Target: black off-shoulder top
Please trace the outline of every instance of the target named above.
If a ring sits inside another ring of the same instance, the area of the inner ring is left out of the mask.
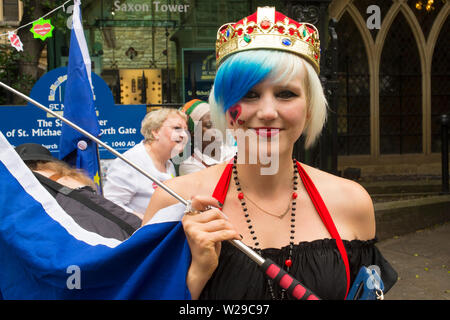
[[[347,256],[349,268],[351,286],[361,267],[375,265],[379,267],[386,292],[393,286],[397,279],[397,273],[385,259],[375,245],[376,239],[364,241],[358,240],[342,240],[322,199],[313,182],[298,161],[296,165],[303,184],[332,238],[303,242],[293,245],[292,264],[289,273],[320,298],[324,300],[332,300],[345,299],[347,288],[347,271],[345,265],[345,256]],[[238,249],[228,242],[223,242],[218,267],[204,288],[199,298],[214,300],[250,300],[279,299],[281,295],[281,288],[276,284],[269,285],[265,275],[254,262]],[[229,185],[231,179],[232,161],[230,161],[223,172],[215,189],[213,195],[220,203],[225,203]],[[289,258],[289,244],[281,249],[269,248],[261,250],[262,257],[270,259],[280,266],[284,265],[285,260]],[[269,289],[273,288],[273,295]]]
[[[292,263],[290,274],[317,295],[321,300],[339,300],[344,299],[346,291],[346,274],[344,265],[334,239],[322,239],[309,242],[304,242],[294,245],[292,257]],[[270,292],[267,278],[257,265],[244,254],[228,242],[223,242],[218,267],[201,293],[200,299],[207,300],[269,300],[273,298]],[[354,240],[350,241],[342,240],[348,255],[352,285],[361,266],[375,265],[379,267],[386,292],[392,287],[397,280],[397,273],[385,259],[375,244],[377,240],[373,239],[368,241]],[[265,258],[269,258],[282,267],[289,254],[289,245],[280,249],[267,248],[262,250],[261,255]],[[274,295],[278,300],[281,296],[281,288],[276,284],[272,284]],[[287,299],[293,299],[286,294]]]

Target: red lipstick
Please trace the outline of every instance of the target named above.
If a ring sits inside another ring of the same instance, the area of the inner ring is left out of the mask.
[[[272,137],[278,134],[279,134],[280,130],[279,128],[267,127],[258,127],[253,129],[255,130],[255,131],[258,136],[265,137]]]

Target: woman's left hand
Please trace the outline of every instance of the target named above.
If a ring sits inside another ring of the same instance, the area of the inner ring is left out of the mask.
[[[202,211],[201,213],[195,214],[187,214],[182,218],[182,223],[191,252],[192,256],[192,261],[188,272],[187,283],[191,293],[192,298],[195,299],[200,295],[202,289],[213,273],[217,266],[221,247],[221,241],[236,239],[241,240],[240,236],[224,214],[217,208],[218,204],[217,200],[211,197],[196,196],[192,200],[192,209]]]

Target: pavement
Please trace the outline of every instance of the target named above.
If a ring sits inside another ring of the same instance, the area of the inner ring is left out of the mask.
[[[400,236],[395,236],[391,238],[378,242],[377,246],[386,259],[398,273],[398,281],[385,296],[385,300],[450,300],[450,221],[443,224],[420,230]]]

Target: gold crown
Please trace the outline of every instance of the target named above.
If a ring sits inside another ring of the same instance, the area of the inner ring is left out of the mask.
[[[299,23],[276,11],[274,7],[258,7],[258,11],[236,23],[229,23],[222,26],[217,32],[216,49],[216,63],[217,67],[230,55],[241,51],[257,49],[270,49],[286,51],[299,55],[304,58],[313,65],[318,74],[320,70],[320,44],[318,31],[314,25],[307,23]]]

